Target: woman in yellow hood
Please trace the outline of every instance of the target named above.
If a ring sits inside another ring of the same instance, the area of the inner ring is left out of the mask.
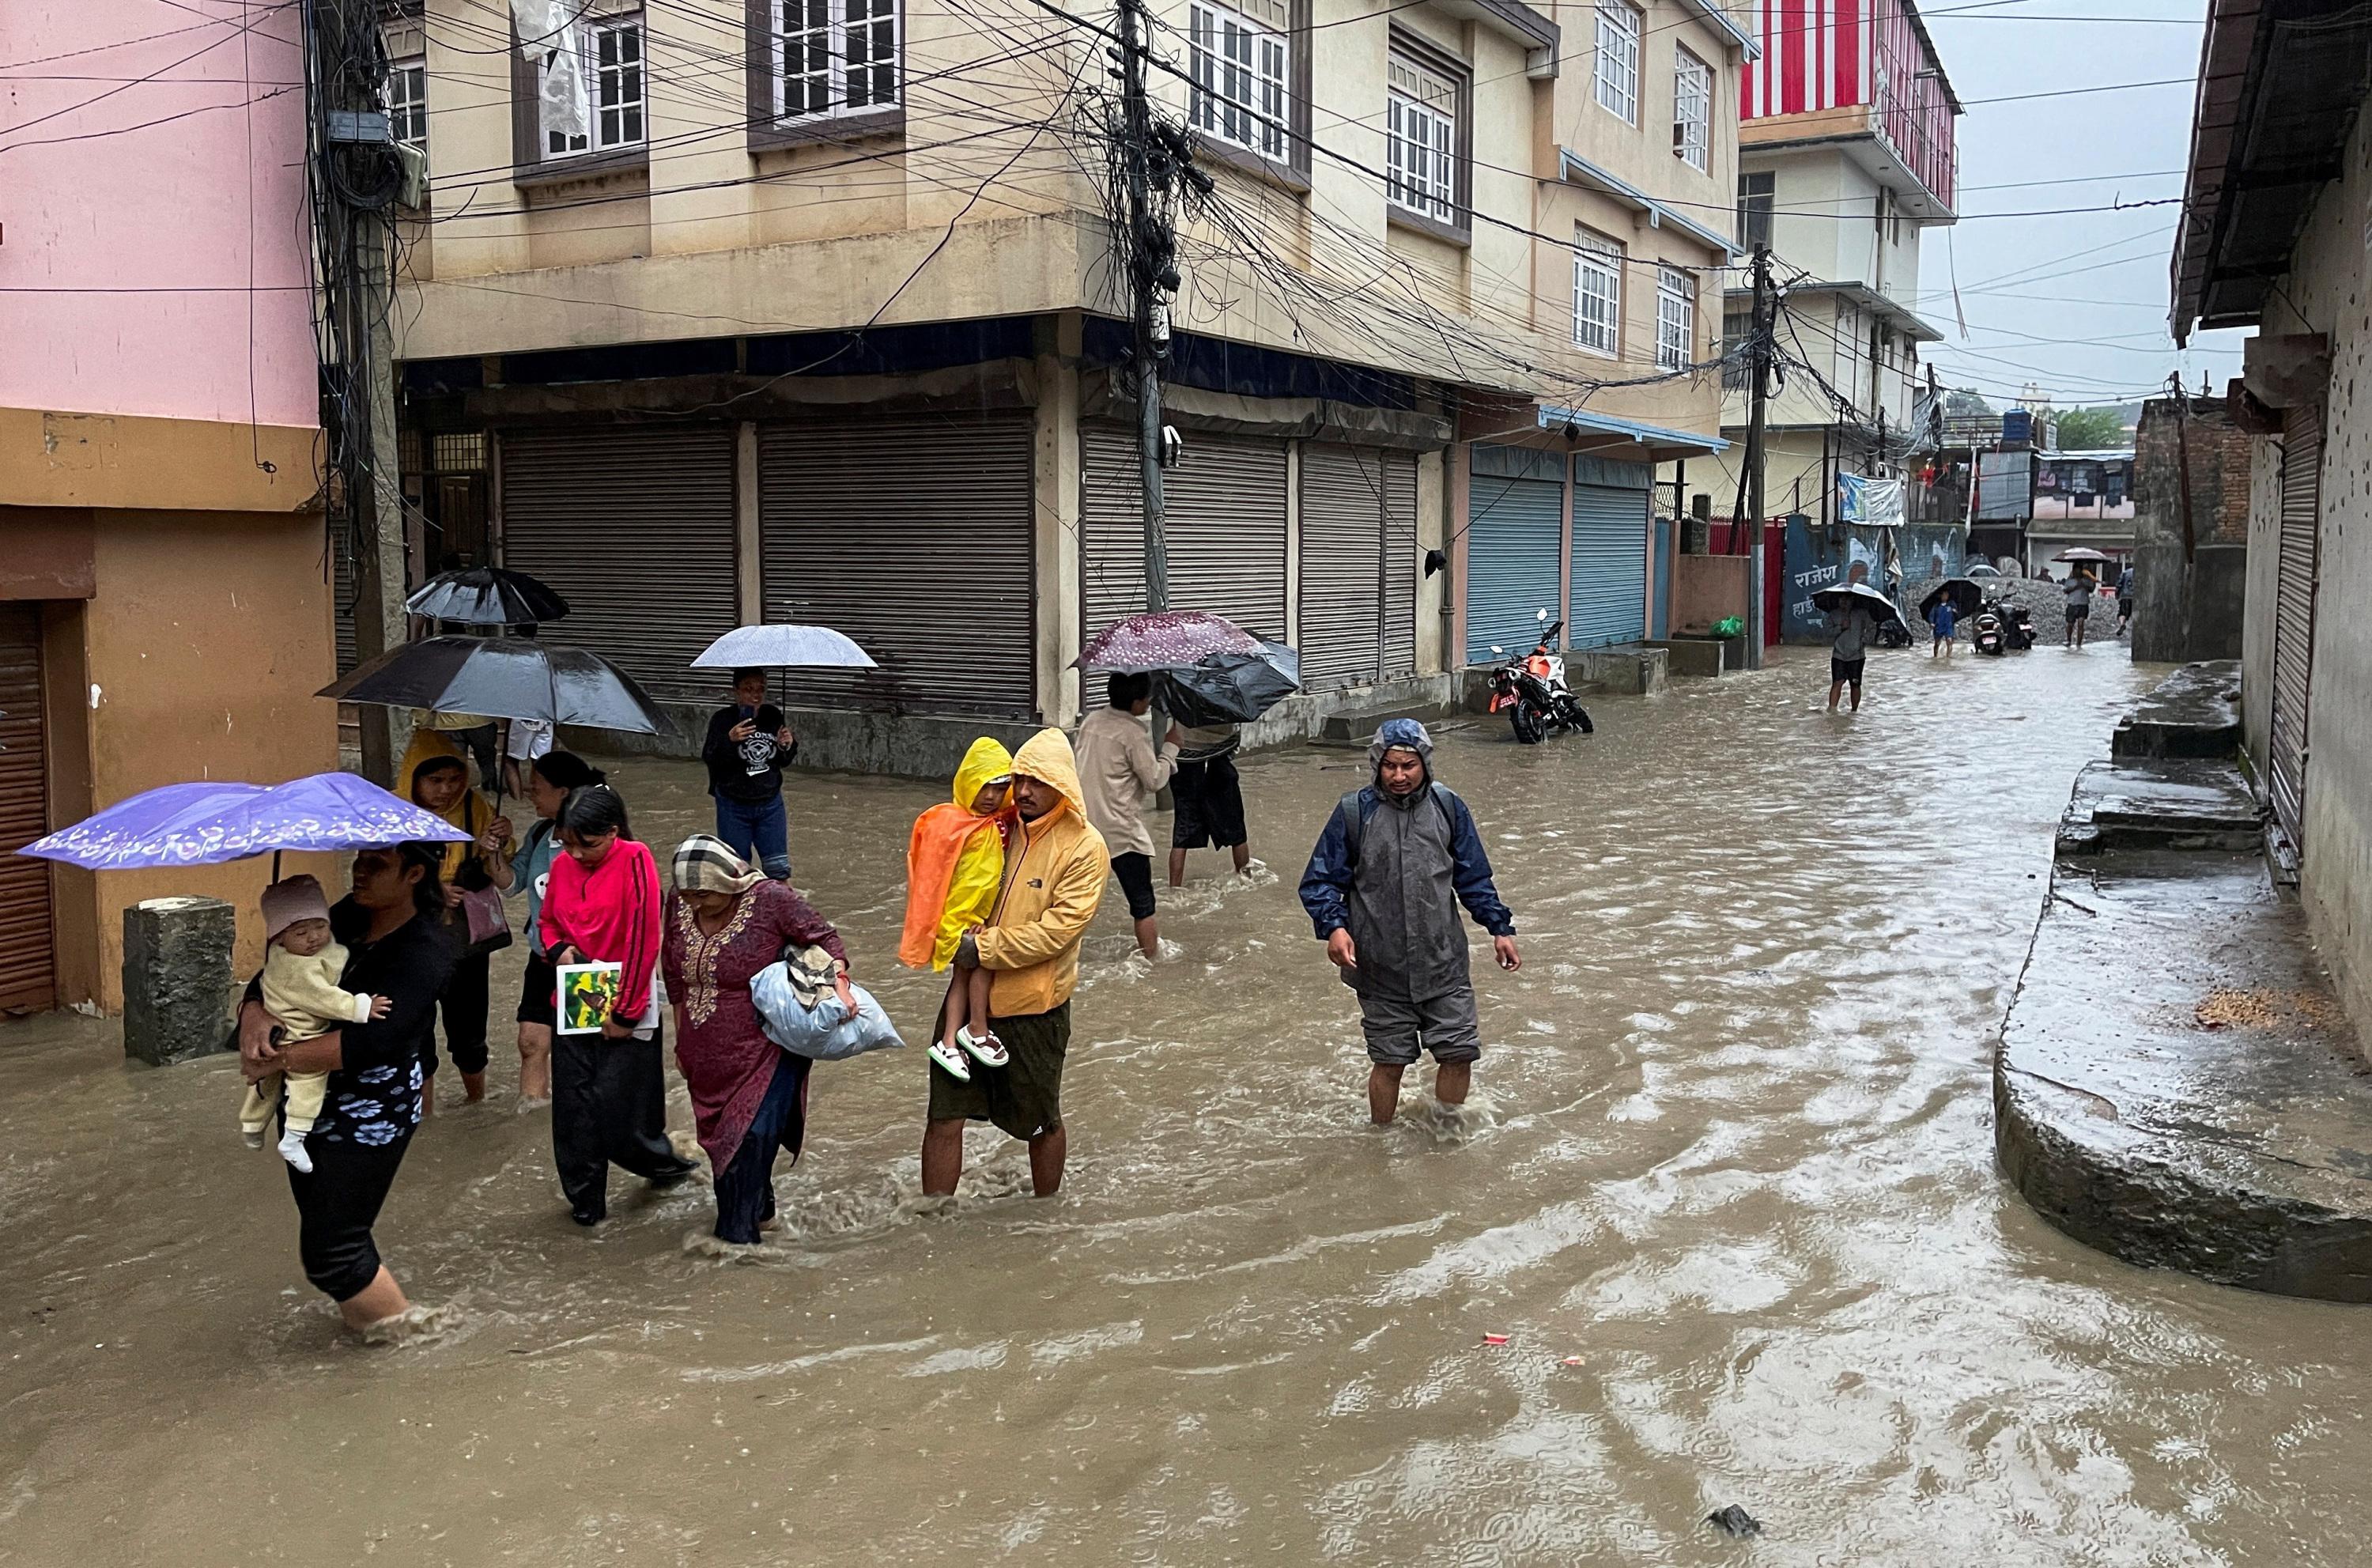
[[[900,960],[913,967],[948,968],[963,935],[990,918],[1003,877],[1013,758],[1003,745],[990,737],[975,739],[957,771],[950,801],[932,807],[918,817],[910,837],[908,900]],[[936,1039],[927,1054],[958,1079],[970,1081],[967,1051],[983,1066],[1005,1066],[1007,1053],[990,1028],[990,975],[978,968],[952,976]]]
[[[473,842],[447,843],[440,873],[445,888],[447,929],[458,945],[472,948],[464,900],[496,886],[496,869],[506,869],[512,829],[482,793],[470,789],[467,760],[446,733],[417,727],[398,772],[395,793],[471,834]],[[462,1078],[468,1101],[478,1101],[484,1096],[492,947],[463,952],[439,998],[447,1051]],[[432,1079],[436,1068],[432,1041],[423,1059],[424,1075]],[[507,935],[508,926],[496,892],[494,900],[494,923]],[[433,1085],[423,1085],[424,1114],[434,1105]]]

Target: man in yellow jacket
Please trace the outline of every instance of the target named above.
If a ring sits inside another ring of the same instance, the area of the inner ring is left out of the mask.
[[[962,1169],[964,1122],[983,1120],[1028,1143],[1035,1193],[1044,1198],[1060,1189],[1068,1146],[1060,1107],[1061,1077],[1070,1033],[1070,999],[1076,985],[1080,943],[1099,905],[1110,864],[1104,840],[1087,819],[1072,746],[1062,731],[1046,728],[1014,754],[1015,799],[1019,823],[1006,852],[1003,883],[992,915],[959,944],[954,962],[992,971],[991,1009],[994,1027],[1011,1059],[1003,1068],[975,1070],[968,1084],[932,1064],[921,1179],[926,1195],[953,1194]]]

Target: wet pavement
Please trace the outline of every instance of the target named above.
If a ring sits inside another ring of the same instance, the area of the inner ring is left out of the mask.
[[[1824,716],[1825,661],[1795,653],[1774,672],[1593,704],[1599,733],[1521,750],[1484,724],[1444,737],[1440,772],[1473,801],[1525,942],[1525,971],[1482,980],[1487,1049],[1469,1117],[1366,1127],[1355,1016],[1283,882],[1197,886],[1164,908],[1173,961],[1133,961],[1117,906],[1094,936],[1065,1092],[1074,1167],[1060,1200],[1028,1201],[1023,1162],[983,1132],[955,1213],[916,1201],[919,1051],[819,1069],[808,1158],[779,1183],[790,1229],[767,1257],[727,1263],[685,1245],[706,1229],[705,1191],[613,1198],[610,1226],[579,1235],[556,1195],[543,1115],[514,1113],[505,1062],[489,1105],[439,1115],[415,1141],[378,1235],[413,1295],[445,1307],[442,1335],[388,1349],[353,1344],[300,1280],[281,1167],[238,1144],[232,1067],[127,1068],[105,1026],[58,1019],[0,1029],[0,1563],[873,1563],[2017,1564],[2351,1564],[2365,1561],[2355,1501],[2372,1373],[2358,1312],[2128,1268],[2052,1230],[1995,1174],[1988,1093],[1994,1036],[2028,948],[2069,784],[2145,680],[2114,645],[1991,660],[1877,653],[1862,714]],[[798,874],[902,1023],[928,1015],[936,988],[890,970],[905,822],[936,793],[918,784],[808,777],[790,798]],[[1333,798],[1360,779],[1344,752],[1307,748],[1246,761],[1257,851],[1291,878]],[[690,826],[701,803],[681,764],[634,761],[618,777],[654,841]],[[1764,1527],[1738,1541],[1703,1521],[1732,1504]]]

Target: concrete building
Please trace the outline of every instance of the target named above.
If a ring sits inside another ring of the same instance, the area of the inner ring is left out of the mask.
[[[855,636],[883,666],[862,679],[800,679],[789,686],[813,764],[937,772],[980,728],[1071,720],[1087,699],[1072,664],[1086,637],[1143,602],[1128,333],[1107,215],[1105,37],[1047,9],[820,0],[789,32],[777,7],[738,0],[556,6],[432,0],[388,27],[400,131],[426,147],[430,194],[409,224],[400,319],[408,490],[422,512],[413,571],[489,556],[552,581],[576,608],[544,634],[595,645],[688,712],[714,696],[690,657],[737,621],[824,621]],[[1167,410],[1185,446],[1168,479],[1171,598],[1296,643],[1312,698],[1288,718],[1365,694],[1446,693],[1476,639],[1578,605],[1600,642],[1645,631],[1652,464],[1719,446],[1708,301],[1730,256],[1721,214],[1735,174],[1734,75],[1750,46],[1742,27],[1702,0],[1535,8],[1517,0],[1429,0],[1378,12],[1335,0],[1180,0],[1155,7],[1160,101],[1192,130],[1216,190],[1184,210]]]
[[[2099,550],[2121,563],[2131,556],[2135,540],[2134,450],[2122,449],[2036,451],[2031,458],[2031,510],[2026,536],[2026,560],[2029,569],[2045,569],[2053,576],[2065,576],[2068,565],[2054,563],[2058,553],[2074,547]]]
[[[207,777],[276,782],[336,765],[334,711],[311,694],[331,673],[331,612],[316,459],[317,386],[298,167],[306,155],[304,97],[251,84],[301,79],[295,8],[197,14],[172,0],[20,0],[0,9],[0,58],[17,69],[0,91],[0,163],[9,193],[0,265],[0,1013],[120,1002],[122,910],[132,901],[168,894],[215,894],[241,906],[242,963],[261,958],[253,905],[265,864],[93,877],[9,854],[43,832],[153,785]]]
[[[2234,399],[2192,397],[2151,399],[2143,404],[2134,459],[2135,609],[2131,647],[2137,662],[2179,662],[2238,659],[2243,653],[2244,598],[2253,455],[2250,433],[2234,421]]]
[[[1766,6],[1760,14],[1761,63],[1742,72],[1736,235],[1742,246],[1768,245],[1785,296],[1774,349],[1787,361],[1785,384],[1770,405],[1765,493],[1773,516],[1796,513],[1833,524],[1837,473],[1898,477],[1927,432],[1914,428],[1914,402],[1924,387],[1918,349],[1942,333],[1918,315],[1921,240],[1926,229],[1956,222],[1957,99],[1913,0],[1877,0],[1867,7],[1848,1],[1802,9]],[[1733,367],[1723,414],[1723,434],[1738,443],[1748,419],[1749,377]],[[1733,285],[1726,301],[1725,341],[1743,344],[1751,320],[1751,290]],[[1715,461],[1708,478],[1716,513],[1727,514],[1738,492],[1734,461]]]
[[[2361,526],[2372,464],[2372,288],[2367,286],[2363,216],[2372,203],[2372,118],[2361,113],[2364,84],[2372,69],[2372,19],[2346,6],[2296,0],[2214,0],[2208,13],[2185,209],[2174,249],[2171,328],[2178,343],[2201,328],[2252,327],[2234,421],[2253,433],[2243,625],[2244,714],[2248,749],[2273,816],[2276,856],[2295,870],[2310,932],[2359,1026],[2372,1017],[2372,643],[2358,624],[2359,590],[2372,590],[2372,540]]]

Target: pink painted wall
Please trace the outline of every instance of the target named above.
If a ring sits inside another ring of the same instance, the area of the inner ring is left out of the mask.
[[[0,0],[0,406],[312,426],[318,422],[303,193],[305,103],[296,3],[280,0]]]

